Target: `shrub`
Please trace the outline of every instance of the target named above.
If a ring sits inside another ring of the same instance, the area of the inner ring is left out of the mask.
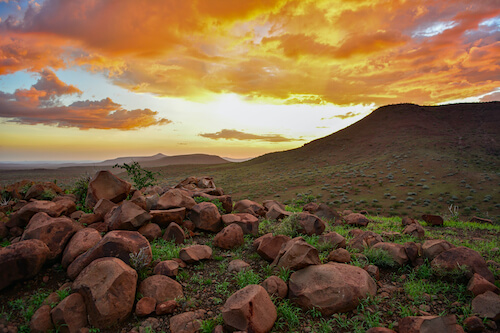
[[[139,190],[146,187],[153,186],[157,184],[156,176],[161,174],[157,172],[153,172],[148,170],[143,169],[138,162],[133,162],[130,164],[125,163],[122,165],[117,164],[112,167],[117,168],[125,169],[128,175],[134,183],[135,187]]]
[[[223,207],[222,202],[218,199],[211,199],[199,196],[195,197],[194,198],[194,199],[196,203],[205,202],[210,202],[214,204],[217,207],[220,214],[226,214],[226,210]]]
[[[71,191],[71,193],[75,195],[77,198],[77,202],[81,207],[85,206],[85,202],[88,190],[88,186],[91,179],[90,175],[86,174],[77,179]]]

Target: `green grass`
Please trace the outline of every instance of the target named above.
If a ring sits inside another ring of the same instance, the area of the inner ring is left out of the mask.
[[[255,284],[259,284],[262,280],[260,276],[251,269],[244,269],[234,274],[235,279],[237,284],[240,289],[243,288],[248,285]]]
[[[152,257],[153,261],[158,260],[162,261],[180,257],[179,256],[179,253],[182,247],[178,245],[173,241],[167,241],[161,238],[159,238],[151,242]]]
[[[374,248],[366,248],[363,253],[368,259],[370,263],[379,267],[388,267],[390,268],[398,266],[398,265],[388,253],[388,252],[382,249]]]
[[[24,323],[20,325],[19,330],[21,332],[29,332],[29,323],[33,315],[36,311],[43,303],[50,293],[50,291],[43,289],[38,289],[27,297],[21,298],[8,302],[8,306],[10,309],[9,313],[17,312],[24,320]]]
[[[281,299],[279,300],[275,299],[275,304],[277,312],[277,319],[273,327],[280,330],[286,330],[286,329],[290,332],[296,331],[300,324],[303,319],[302,316],[302,309],[294,305],[290,300],[286,299]]]

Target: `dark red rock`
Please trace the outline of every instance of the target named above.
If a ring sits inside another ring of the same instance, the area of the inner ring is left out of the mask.
[[[173,222],[179,225],[182,223],[186,216],[186,209],[184,206],[179,208],[175,208],[164,210],[151,210],[150,213],[152,217],[152,222],[159,225],[161,228],[165,228],[169,226],[169,224]]]
[[[122,201],[124,202],[113,210],[113,211],[106,215],[105,220],[109,227],[109,230],[136,230],[148,222],[152,219],[151,215],[143,209],[130,201]]]
[[[141,282],[137,291],[144,296],[142,297],[151,297],[155,299],[158,303],[170,300],[174,300],[177,298],[184,296],[182,286],[176,281],[164,275],[152,275]]]
[[[183,244],[186,237],[184,232],[182,228],[174,222],[172,222],[167,228],[162,238],[168,241],[172,240],[177,244]]]
[[[178,303],[174,300],[170,300],[168,301],[157,303],[157,305],[155,311],[156,315],[161,315],[170,314],[174,312],[177,307]]]
[[[180,189],[170,189],[161,196],[158,201],[156,209],[163,210],[175,208],[181,208],[183,207],[187,209],[192,209],[196,204],[195,200],[190,196],[187,192]]]
[[[422,220],[424,220],[428,225],[433,226],[442,226],[444,222],[443,218],[440,216],[428,214],[424,214],[423,216],[422,214]]]
[[[340,248],[344,248],[346,247],[346,243],[345,238],[341,235],[335,232],[329,232],[329,233],[321,235],[318,241],[319,244],[330,244],[334,248],[332,249]]]
[[[138,232],[148,239],[150,242],[158,238],[162,237],[162,233],[161,229],[157,224],[153,223],[148,223],[139,228]]]
[[[264,207],[256,202],[246,199],[236,202],[233,208],[233,211],[239,213],[248,213],[253,215],[257,217],[264,217],[266,213],[266,211]]]
[[[235,224],[231,224],[227,226],[216,235],[213,241],[214,246],[224,249],[232,249],[239,246],[243,245],[245,241],[243,231],[239,225]]]
[[[302,212],[296,216],[298,224],[298,232],[309,235],[309,236],[314,235],[321,235],[324,231],[326,227],[326,223],[315,215],[306,212]]]
[[[79,332],[80,329],[88,326],[86,306],[83,297],[78,293],[73,293],[62,300],[51,312],[52,320],[55,326],[58,327],[60,332],[65,333]]]
[[[284,244],[272,264],[274,266],[287,268],[295,271],[299,270],[310,265],[318,265],[321,263],[319,257],[318,250],[309,244],[301,237],[296,237]]]
[[[98,171],[90,181],[88,187],[86,202],[85,202],[87,207],[94,207],[100,199],[108,199],[114,203],[118,203],[126,199],[131,189],[131,184],[117,177],[110,172],[102,170],[104,171]]]
[[[100,234],[97,230],[90,228],[84,228],[75,233],[71,238],[64,250],[62,258],[61,264],[63,268],[67,268],[78,256],[84,253],[98,243],[102,238]]]
[[[262,287],[267,291],[270,296],[274,296],[285,299],[288,293],[288,287],[286,283],[280,278],[277,276],[270,276],[261,283]]]
[[[486,292],[475,297],[472,301],[472,311],[478,315],[479,317],[491,319],[497,322],[500,318],[500,295],[496,294],[491,291],[486,291]]]
[[[54,325],[53,325],[50,313],[51,309],[50,305],[43,305],[38,309],[36,310],[32,317],[30,321],[30,331],[34,333],[45,333],[50,331],[54,329]]]
[[[196,227],[197,228],[202,230],[216,232],[220,231],[223,227],[222,223],[221,216],[217,208],[214,203],[208,202],[202,202],[193,206],[189,214],[189,217]]]
[[[282,246],[290,240],[289,236],[282,235],[278,235],[274,236],[270,233],[256,239],[253,243],[253,247],[260,256],[265,260],[270,262],[274,261],[280,252]]]
[[[145,296],[147,297],[143,297],[137,302],[136,306],[135,313],[138,317],[142,317],[147,316],[154,312],[156,308],[157,302],[155,298]]]
[[[370,220],[365,217],[364,215],[357,213],[352,213],[344,217],[344,219],[345,223],[349,225],[362,226],[364,227],[367,226],[370,221]]]
[[[161,275],[163,275],[171,277],[175,277],[178,273],[179,263],[173,260],[165,260],[167,261],[162,261],[156,265],[154,270],[154,274]]]
[[[192,245],[187,247],[180,250],[179,257],[180,259],[189,264],[197,262],[203,260],[210,259],[212,255],[212,250],[209,246],[205,245]]]
[[[467,290],[471,292],[476,296],[484,293],[487,291],[491,291],[497,294],[500,294],[500,289],[480,275],[476,273],[475,273],[471,279],[470,280],[467,286]]]

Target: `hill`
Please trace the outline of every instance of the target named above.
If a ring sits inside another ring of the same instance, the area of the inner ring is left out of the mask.
[[[365,209],[374,214],[395,215],[415,215],[423,213],[452,214],[448,210],[457,208],[460,214],[500,218],[500,200],[498,171],[500,164],[500,102],[456,104],[440,106],[420,106],[412,104],[389,105],[379,108],[358,122],[340,131],[292,150],[267,154],[243,163],[204,168],[202,173],[214,176],[217,184],[230,191],[236,198],[245,196],[258,200],[275,198],[282,201],[297,200],[315,200],[329,203],[339,209]],[[199,172],[196,168],[190,169],[170,168],[164,171],[166,183],[174,183],[184,176]]]

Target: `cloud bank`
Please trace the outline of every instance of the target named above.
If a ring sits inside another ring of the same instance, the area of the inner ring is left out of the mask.
[[[228,129],[222,129],[221,131],[214,133],[204,133],[198,134],[202,137],[209,138],[209,139],[218,140],[222,139],[227,140],[253,141],[259,141],[275,143],[281,142],[285,142],[302,141],[299,139],[295,139],[287,138],[281,135],[277,134],[260,135],[242,132],[240,131]]]

